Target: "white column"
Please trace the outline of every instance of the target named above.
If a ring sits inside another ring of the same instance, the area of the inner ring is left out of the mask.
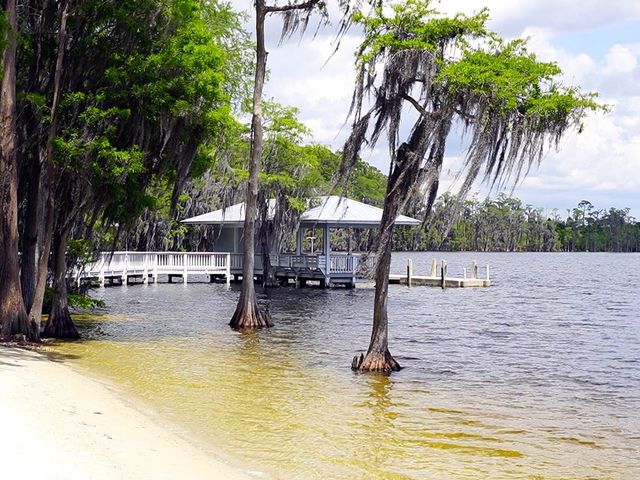
[[[233,230],[234,234],[233,244],[233,253],[239,253],[243,250],[239,248],[239,241],[240,237],[239,228],[234,226]]]
[[[325,224],[324,231],[324,249],[326,264],[326,274],[328,278],[330,274],[330,268],[331,262],[330,258],[331,254],[330,237],[330,229],[328,224]]]
[[[187,253],[184,253],[183,256],[183,283],[186,284],[187,282],[188,277],[187,264]]]

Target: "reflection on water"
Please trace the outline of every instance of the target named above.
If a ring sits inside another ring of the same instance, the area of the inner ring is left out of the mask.
[[[181,424],[237,458],[256,465],[274,478],[293,479],[478,479],[629,479],[640,478],[640,303],[640,255],[488,254],[445,254],[452,268],[475,259],[492,265],[494,287],[479,290],[392,286],[390,293],[391,349],[405,369],[391,377],[352,374],[349,367],[352,355],[368,346],[373,290],[279,290],[262,293],[260,301],[268,304],[277,326],[260,332],[235,332],[227,327],[239,290],[222,285],[201,284],[116,287],[99,291],[109,306],[108,314],[82,321],[82,332],[88,340],[55,347],[58,354],[70,355],[67,360],[113,380],[152,403],[162,416]],[[411,254],[418,274],[430,268],[431,254]],[[396,254],[395,271],[401,271],[408,255]]]

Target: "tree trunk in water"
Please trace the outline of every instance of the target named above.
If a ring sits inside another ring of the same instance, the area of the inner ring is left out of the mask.
[[[48,133],[45,157],[46,172],[42,181],[45,186],[42,190],[46,198],[45,207],[45,222],[42,234],[41,249],[37,267],[37,275],[33,303],[29,310],[29,318],[33,321],[39,322],[41,318],[48,271],[48,265],[53,235],[55,207],[55,182],[57,173],[53,157],[54,149],[53,145],[57,132],[57,113],[60,100],[62,70],[67,37],[67,32],[66,28],[69,2],[66,1],[62,10],[58,40],[58,48],[54,78],[53,97],[51,111],[51,120]]]
[[[257,302],[254,283],[255,223],[257,215],[257,207],[258,187],[263,145],[262,108],[262,92],[265,78],[266,60],[266,52],[264,38],[264,25],[266,13],[264,0],[256,0],[256,68],[253,101],[253,112],[251,130],[251,147],[249,177],[245,205],[244,236],[243,252],[244,256],[242,288],[237,307],[229,325],[234,329],[267,327],[272,325],[269,313],[261,310]]]
[[[373,371],[388,374],[401,369],[400,365],[391,355],[388,348],[388,322],[387,307],[389,276],[391,259],[393,226],[400,205],[387,201],[383,213],[380,229],[379,246],[377,250],[378,256],[375,272],[375,290],[373,328],[370,343],[367,354],[354,357],[351,369],[361,371]]]
[[[269,239],[271,230],[268,217],[268,199],[260,198],[260,219],[261,219],[259,232],[262,261],[263,281],[262,283],[264,288],[274,288],[279,286],[275,276],[275,272],[272,266],[270,255],[271,251]],[[261,194],[259,197],[263,197]]]
[[[62,232],[56,233],[56,237],[54,243],[54,289],[50,314],[43,331],[43,337],[57,338],[62,339],[78,339],[80,336],[73,322],[68,308],[67,297],[67,275],[66,253],[68,229],[64,229]]]
[[[2,6],[8,22],[7,45],[2,58],[2,88],[0,96],[0,315],[0,337],[9,338],[15,335],[24,335],[30,341],[39,341],[39,325],[29,321],[22,297],[18,252],[17,186],[18,182],[16,147],[16,56],[17,42],[16,0],[3,0]]]

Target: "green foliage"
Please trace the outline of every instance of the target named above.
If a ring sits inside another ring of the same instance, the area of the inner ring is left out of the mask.
[[[419,50],[436,51],[443,42],[453,41],[465,46],[468,38],[488,35],[485,25],[489,17],[488,12],[485,8],[473,16],[458,14],[452,18],[442,17],[437,10],[431,7],[432,1],[418,0],[407,0],[390,6],[381,4],[374,7],[372,12],[366,16],[360,9],[352,15],[352,22],[362,24],[366,33],[358,54],[358,63],[368,64],[375,70],[375,62],[386,56],[404,50]]]
[[[7,35],[9,31],[10,27],[6,15],[6,11],[2,10],[0,13],[0,55],[3,55],[5,49],[7,45]],[[0,75],[2,72],[1,65],[0,67]]]
[[[493,107],[497,112],[505,113],[516,110],[519,114],[538,118],[545,122],[564,122],[576,112],[586,109],[596,110],[600,106],[594,101],[595,93],[583,94],[574,88],[562,87],[556,83],[556,78],[561,74],[561,70],[555,62],[540,62],[533,53],[528,52],[525,41],[520,39],[507,42],[497,39],[490,42],[490,46],[479,49],[466,49],[460,60],[447,62],[437,76],[436,81],[447,86],[450,96],[456,96],[462,91],[490,98]]]
[[[85,294],[77,293],[73,293],[69,292],[67,296],[67,302],[70,308],[78,310],[94,310],[98,308],[106,308],[106,303],[104,300],[95,298]],[[47,287],[45,291],[43,306],[43,313],[49,313],[53,296],[53,288]]]

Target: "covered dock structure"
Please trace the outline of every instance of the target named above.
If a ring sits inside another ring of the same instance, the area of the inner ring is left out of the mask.
[[[333,229],[378,229],[382,218],[382,209],[349,198],[338,196],[323,196],[315,200],[315,206],[311,206],[300,216],[300,223],[295,235],[295,251],[286,252],[278,251],[270,251],[270,260],[276,276],[283,284],[292,281],[301,286],[310,281],[316,281],[322,286],[342,285],[353,287],[364,269],[372,269],[375,261],[375,257],[352,251],[350,237],[346,251],[337,251],[331,241]],[[228,207],[183,220],[182,224],[193,225],[214,226],[218,229],[214,246],[214,251],[230,253],[230,273],[236,281],[241,278],[244,258],[242,250],[244,215],[244,203],[239,203]],[[400,214],[394,224],[414,226],[421,224],[419,220]],[[259,278],[263,275],[262,255],[256,251],[254,277]],[[273,218],[276,201],[270,200],[269,215]],[[322,235],[316,236],[319,229]],[[316,239],[322,240],[316,243]]]

